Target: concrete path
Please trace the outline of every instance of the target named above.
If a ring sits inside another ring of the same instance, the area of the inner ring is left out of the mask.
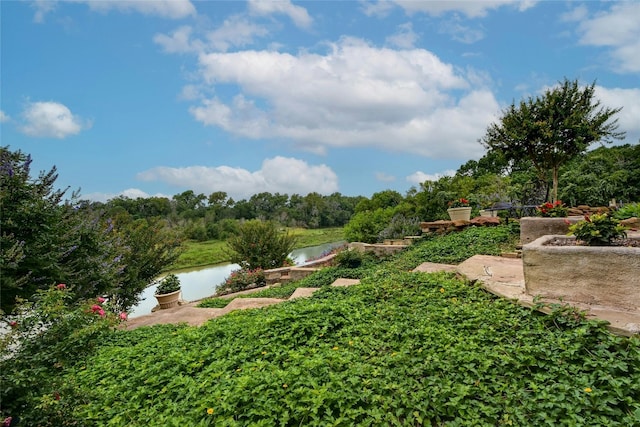
[[[534,305],[533,297],[525,292],[524,276],[521,258],[511,258],[496,256],[476,255],[457,265],[440,264],[425,262],[414,269],[415,272],[428,272],[445,271],[457,273],[478,284],[488,291],[500,297],[512,300],[524,306],[530,307]],[[236,298],[224,308],[198,308],[199,301],[189,302],[170,309],[160,310],[147,315],[129,319],[126,328],[130,329],[157,324],[176,323],[186,323],[193,326],[200,326],[209,319],[221,316],[234,310],[258,308],[286,301],[282,299],[268,298]],[[640,333],[640,311],[624,311],[613,308],[565,301],[557,301],[545,299],[539,302],[552,303],[564,303],[585,311],[587,318],[597,318],[609,322],[608,329],[614,333],[627,336]],[[311,296],[319,288],[298,288],[289,298],[289,300]],[[358,284],[359,280],[342,278],[335,281],[331,286],[350,286]],[[223,298],[233,298],[241,294],[245,295],[265,289],[260,288],[224,296]],[[549,312],[549,308],[542,308],[542,312]]]

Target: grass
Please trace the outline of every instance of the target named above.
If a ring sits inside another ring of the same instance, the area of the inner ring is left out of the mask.
[[[170,271],[188,268],[197,267],[228,262],[230,258],[226,251],[226,243],[223,241],[214,240],[204,242],[188,241],[184,243],[185,250],[175,262],[165,270]],[[292,228],[288,231],[297,236],[298,240],[296,245],[296,249],[344,240],[344,233],[342,228],[310,229],[296,228]]]
[[[196,328],[183,325],[162,325],[118,332],[89,357],[63,370],[52,388],[62,399],[42,398],[36,414],[47,421],[64,415],[65,425],[104,426],[422,426],[580,426],[640,426],[640,339],[612,336],[600,322],[588,321],[571,309],[558,307],[548,316],[497,297],[448,273],[413,273],[408,270],[422,261],[459,262],[471,253],[495,253],[514,239],[505,226],[492,229],[471,229],[451,235],[429,239],[382,262],[367,264],[357,272],[362,284],[348,288],[324,286],[332,277],[331,270],[303,279],[322,288],[312,296],[257,310],[237,311]]]

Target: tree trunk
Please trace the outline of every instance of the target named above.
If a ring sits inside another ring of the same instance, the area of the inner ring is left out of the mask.
[[[557,166],[553,168],[553,183],[552,202],[555,203],[558,199],[558,179],[559,167]]]

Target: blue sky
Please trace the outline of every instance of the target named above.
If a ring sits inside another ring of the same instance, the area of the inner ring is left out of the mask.
[[[0,144],[32,154],[36,171],[58,166],[58,187],[80,188],[83,199],[103,200],[120,195],[131,197],[170,196],[189,190],[206,194],[224,190],[237,201],[263,191],[305,195],[311,192],[369,196],[388,188],[403,193],[423,181],[451,173],[468,160],[481,158],[485,151],[478,141],[510,102],[537,95],[564,78],[597,85],[597,95],[604,106],[624,108],[618,116],[625,143],[637,144],[640,139],[640,2],[482,1],[229,1],[145,0],[131,1],[0,1],[1,25]]]

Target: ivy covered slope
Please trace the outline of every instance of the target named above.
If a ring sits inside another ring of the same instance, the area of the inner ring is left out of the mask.
[[[640,425],[640,339],[613,336],[599,323],[586,321],[570,310],[560,309],[546,316],[494,296],[450,274],[413,273],[408,271],[421,262],[460,262],[471,251],[494,253],[511,238],[505,227],[469,230],[444,237],[429,239],[388,260],[371,267],[359,285],[346,288],[322,287],[312,298],[295,300],[259,310],[239,311],[211,321],[199,328],[167,325],[119,332],[91,357],[66,372],[60,401],[41,407],[43,414],[66,406],[69,419],[82,420],[81,425],[140,426],[276,426],[353,426],[362,425],[433,426],[562,425],[619,426]]]

